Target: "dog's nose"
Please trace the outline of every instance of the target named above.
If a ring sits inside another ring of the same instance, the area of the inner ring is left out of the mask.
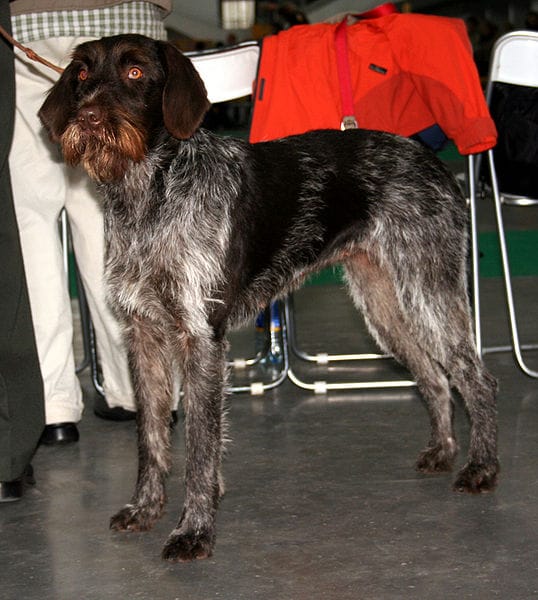
[[[77,119],[78,124],[85,130],[89,130],[98,128],[101,124],[103,119],[101,110],[95,106],[90,106],[81,109],[78,114]]]

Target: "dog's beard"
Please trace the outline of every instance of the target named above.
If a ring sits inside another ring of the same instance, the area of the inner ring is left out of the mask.
[[[125,174],[131,162],[139,162],[145,157],[146,147],[141,131],[129,122],[124,121],[118,129],[104,126],[94,131],[89,132],[80,127],[76,122],[70,124],[62,135],[61,141],[62,151],[66,162],[74,166],[80,163],[88,173],[90,177],[100,183],[111,183],[120,180]]]

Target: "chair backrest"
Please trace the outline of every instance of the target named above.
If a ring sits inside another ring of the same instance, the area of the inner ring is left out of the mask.
[[[534,87],[538,87],[538,32],[530,31],[515,31],[507,34],[498,39],[493,49],[490,66],[489,83],[497,82]]]
[[[498,186],[502,193],[503,201],[515,204],[534,204],[538,195],[538,174],[535,167],[538,156],[538,48],[538,32],[528,31],[515,31],[507,34],[498,39],[492,50],[489,75],[486,90],[486,99],[498,130],[498,145],[493,149]]]
[[[204,82],[210,102],[214,103],[232,100],[252,94],[253,85],[256,77],[260,51],[258,43],[254,41],[244,43],[224,49],[186,53],[193,63]]]

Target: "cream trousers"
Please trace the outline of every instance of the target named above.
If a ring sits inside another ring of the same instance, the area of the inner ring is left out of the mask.
[[[30,60],[17,50],[16,59],[16,113],[14,138],[10,156],[10,166],[15,207],[19,229],[41,369],[44,381],[46,418],[47,424],[80,420],[83,408],[81,388],[75,373],[73,349],[73,329],[71,307],[58,230],[58,220],[62,207],[66,209],[70,225],[74,251],[87,296],[96,335],[98,353],[103,374],[105,394],[109,405],[135,410],[134,401],[125,351],[119,326],[106,303],[103,279],[103,255],[104,251],[102,207],[98,196],[85,172],[64,165],[58,147],[50,143],[37,115],[46,93],[58,77],[54,71]],[[28,46],[52,62],[64,66],[75,46],[90,38],[73,38],[69,37],[33,42]]]

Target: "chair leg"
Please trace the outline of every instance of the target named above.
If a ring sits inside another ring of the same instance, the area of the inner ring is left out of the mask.
[[[91,363],[91,355],[88,324],[89,313],[78,269],[75,262],[74,266],[75,274],[75,279],[77,290],[80,311],[83,352],[83,356],[79,364],[76,365],[75,370],[77,374],[85,370]],[[66,209],[61,210],[59,222],[60,234],[62,249],[62,254],[64,270],[67,282],[69,283],[70,270],[69,257],[69,243],[70,239],[69,234],[69,224]]]
[[[538,378],[538,372],[528,367],[524,360],[522,353],[522,347],[520,342],[513,291],[511,281],[510,268],[502,211],[502,205],[501,196],[499,191],[493,155],[493,150],[488,150],[488,158],[497,225],[501,255],[503,275],[508,312],[514,356],[518,365],[525,374],[534,378]]]
[[[278,373],[270,382],[253,382],[248,385],[240,386],[233,386],[228,389],[232,393],[249,393],[252,395],[261,395],[266,391],[274,389],[282,384],[288,376],[289,370],[288,333],[287,328],[286,317],[281,302],[277,302],[276,307],[279,313],[281,330],[280,331],[280,345],[282,357]],[[260,357],[262,359],[268,356],[271,351],[271,344],[269,341],[263,351],[257,355],[256,360],[254,364],[261,362]],[[266,313],[266,325],[270,319],[269,309]],[[236,366],[235,361],[230,366]]]
[[[268,306],[265,310],[263,316],[263,344],[260,349],[256,341],[254,355],[250,357],[237,357],[228,361],[228,366],[237,370],[243,370],[249,367],[253,367],[262,364],[264,360],[266,360],[271,351],[271,346],[269,329],[270,317],[270,307]],[[256,330],[258,327],[258,322],[256,322]]]
[[[105,397],[105,395],[98,357],[95,332],[91,318],[83,286],[81,285],[79,289],[79,293],[84,300],[84,301],[79,304],[81,311],[81,321],[83,325],[84,334],[87,338],[89,347],[90,365],[91,378],[94,388],[101,396]],[[83,317],[83,312],[86,315]]]
[[[469,198],[470,228],[471,248],[471,269],[472,279],[471,283],[472,291],[472,300],[475,340],[476,347],[478,355],[482,356],[482,340],[481,325],[480,302],[479,275],[479,257],[478,232],[476,201],[476,175],[473,155],[469,155],[467,161],[467,174]]]
[[[330,391],[357,390],[368,390],[412,387],[416,386],[416,382],[409,380],[394,380],[351,382],[333,382],[321,381],[307,382],[300,379],[289,366],[287,370],[287,375],[291,382],[298,387],[319,394],[324,394]],[[303,356],[298,357],[320,364],[326,364],[330,361],[349,360],[369,360],[389,357],[386,355],[371,354],[351,355],[329,355],[329,361],[322,360],[325,355],[312,356],[312,354],[310,359],[303,357],[307,354],[302,352]],[[287,341],[295,355],[298,350],[293,348],[291,341],[295,339],[294,322],[292,311],[292,299],[288,296],[284,302],[284,318],[283,322],[288,324],[289,333],[287,335]]]
[[[372,360],[390,358],[388,354],[370,353],[346,354],[333,354],[323,353],[311,354],[302,349],[298,346],[295,323],[295,310],[293,293],[286,298],[285,307],[288,330],[288,342],[291,353],[298,358],[306,362],[315,363],[319,365],[327,365],[332,362],[364,360]]]
[[[93,361],[90,334],[91,321],[88,304],[75,258],[74,265],[75,277],[78,301],[80,320],[80,326],[82,335],[83,357],[81,361],[76,367],[76,373],[78,374],[83,371],[88,367],[91,366]]]

